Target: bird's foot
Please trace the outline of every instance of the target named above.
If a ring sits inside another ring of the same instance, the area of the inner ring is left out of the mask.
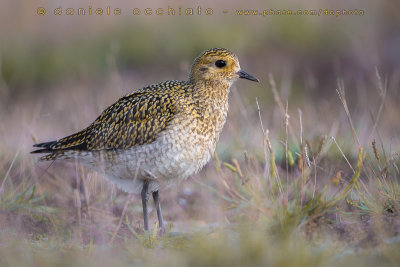
[[[157,226],[159,229],[158,233],[160,237],[161,236],[162,236],[167,232],[168,228],[168,224],[167,222],[163,222],[163,225],[160,226],[159,227],[157,222]]]

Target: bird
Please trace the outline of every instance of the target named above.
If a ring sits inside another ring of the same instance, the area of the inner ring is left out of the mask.
[[[228,97],[231,86],[239,78],[259,82],[257,78],[240,69],[238,57],[232,52],[223,48],[213,48],[202,51],[192,64],[188,80],[172,80],[150,85],[132,92],[122,97],[103,111],[89,126],[78,132],[57,140],[32,145],[38,148],[30,153],[46,153],[38,161],[71,160],[78,161],[83,165],[102,173],[104,178],[127,193],[140,194],[142,202],[144,230],[149,231],[148,200],[151,193],[157,213],[158,225],[161,234],[166,232],[160,204],[160,189],[183,180],[201,170],[213,155],[227,116],[228,108]]]

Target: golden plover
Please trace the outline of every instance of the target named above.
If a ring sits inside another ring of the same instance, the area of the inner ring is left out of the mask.
[[[239,78],[258,82],[257,78],[241,70],[237,56],[228,50],[220,48],[214,48],[203,52],[195,59],[191,69],[188,81],[167,81],[145,87],[124,96],[110,106],[91,124],[84,130],[58,140],[33,145],[40,148],[31,153],[48,153],[40,160],[76,159],[83,164],[104,173],[104,177],[121,189],[129,193],[141,193],[145,230],[149,229],[147,204],[150,192],[152,194],[157,212],[158,222],[163,233],[164,227],[159,196],[159,187],[183,179],[199,171],[209,160],[213,154],[222,129],[225,123],[228,109],[228,93],[233,82]]]

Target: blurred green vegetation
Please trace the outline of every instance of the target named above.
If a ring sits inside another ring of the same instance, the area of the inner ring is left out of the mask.
[[[346,72],[338,72],[336,63],[344,65],[346,70],[365,64],[377,64],[369,54],[368,47],[363,47],[362,39],[369,35],[368,40],[380,45],[392,44],[398,41],[395,34],[385,33],[391,39],[381,39],[381,29],[387,29],[390,21],[381,24],[374,28],[368,26],[368,17],[330,17],[326,18],[304,17],[278,17],[269,18],[233,17],[223,18],[219,16],[206,21],[199,18],[174,17],[149,20],[134,20],[108,27],[98,33],[86,36],[81,31],[90,30],[90,26],[83,26],[83,30],[75,32],[69,31],[63,38],[62,42],[52,37],[51,33],[38,38],[36,33],[25,33],[23,37],[12,34],[3,36],[0,49],[1,61],[1,77],[14,95],[29,92],[42,91],[62,80],[76,79],[84,75],[95,79],[102,76],[109,71],[109,59],[111,55],[120,71],[135,69],[142,72],[150,70],[162,72],[181,62],[189,63],[201,51],[210,47],[221,46],[240,53],[243,62],[259,75],[279,71],[288,66],[294,70],[294,83],[302,83],[307,70],[314,72],[322,91],[334,86],[339,75],[347,76]],[[389,71],[393,63],[389,65],[378,66]],[[386,53],[383,49],[378,56],[386,58]],[[359,53],[365,53],[364,58],[359,58]],[[373,12],[368,16],[377,17]],[[57,26],[53,27],[52,31],[57,31]],[[173,80],[175,75],[170,75]]]

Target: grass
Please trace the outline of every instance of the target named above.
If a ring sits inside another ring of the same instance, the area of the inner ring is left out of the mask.
[[[281,130],[264,128],[261,108],[257,102],[257,113],[253,121],[258,121],[264,134],[263,143],[254,151],[245,151],[242,158],[221,159],[215,154],[213,163],[202,173],[181,185],[180,189],[166,190],[163,201],[168,222],[172,222],[166,235],[160,238],[155,230],[143,234],[141,220],[140,203],[106,183],[96,174],[77,166],[67,166],[57,163],[47,169],[33,162],[31,157],[17,153],[13,155],[4,146],[0,172],[3,177],[0,196],[1,217],[0,248],[0,262],[2,266],[49,265],[99,266],[124,265],[222,266],[266,265],[277,266],[331,266],[335,265],[396,266],[400,263],[399,214],[400,204],[399,153],[385,151],[386,145],[375,140],[362,146],[342,88],[338,91],[354,141],[353,146],[359,151],[344,150],[343,139],[323,136],[308,141],[306,127],[302,125],[308,119],[300,110],[298,126],[292,125],[287,104],[283,103],[274,79],[270,76],[270,86],[283,123]],[[381,95],[380,111],[384,105],[386,90]],[[282,141],[271,138],[272,134],[282,137]]]

